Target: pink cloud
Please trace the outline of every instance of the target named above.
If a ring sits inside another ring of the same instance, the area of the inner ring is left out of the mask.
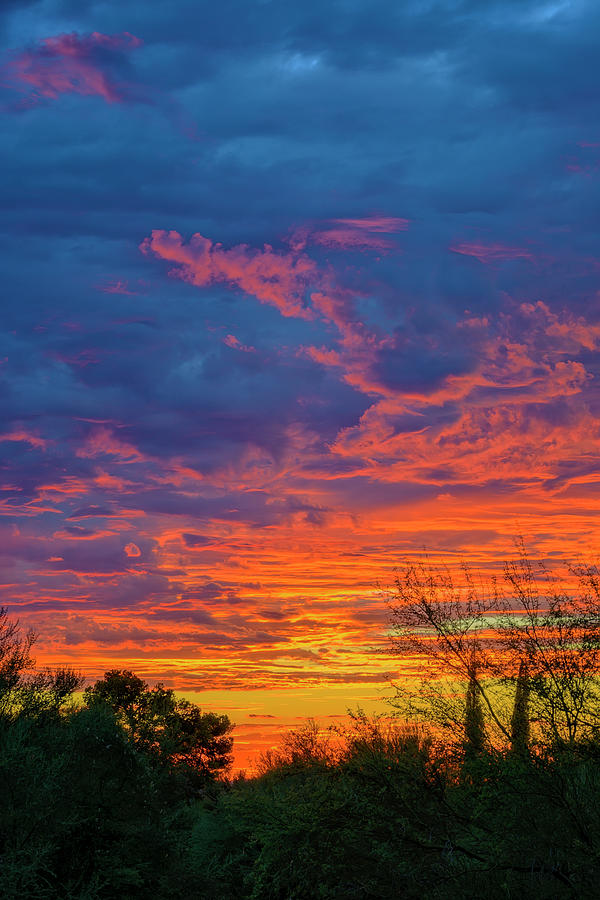
[[[372,217],[358,218],[342,218],[333,220],[333,221],[345,226],[353,228],[363,229],[374,232],[392,233],[406,230],[411,222],[405,218],[378,216]]]
[[[510,247],[500,244],[483,245],[478,243],[463,242],[450,247],[450,251],[463,255],[473,256],[483,263],[486,264],[502,260],[520,258],[533,260],[533,255],[530,251],[523,248],[514,247]]]
[[[233,349],[237,349],[243,352],[252,353],[256,352],[256,348],[252,346],[242,344],[236,336],[229,334],[223,339],[223,343]]]
[[[376,216],[361,218],[342,218],[329,220],[324,226],[320,225],[312,227],[306,226],[296,229],[293,233],[290,243],[294,249],[300,250],[310,244],[324,246],[336,249],[348,249],[379,250],[388,249],[394,246],[394,242],[387,237],[382,236],[406,230],[410,224],[408,219],[393,217]]]
[[[127,557],[134,558],[141,556],[141,550],[134,542],[128,544],[124,547],[124,551]]]
[[[232,285],[257,298],[260,302],[275,306],[283,315],[310,318],[311,314],[305,303],[305,296],[311,281],[319,280],[317,266],[310,258],[302,254],[275,251],[268,244],[261,250],[239,245],[226,249],[197,233],[185,244],[181,235],[175,231],[153,230],[151,237],[145,239],[140,246],[141,252],[178,264],[169,274],[198,286],[222,283]]]
[[[129,463],[145,461],[145,457],[140,453],[136,447],[118,438],[107,428],[97,428],[87,439],[84,445],[77,449],[76,455],[81,458],[92,458],[105,455],[113,456],[123,462]]]
[[[316,315],[333,322],[340,332],[344,346],[371,345],[374,338],[356,318],[354,306],[355,294],[340,286],[330,266],[320,266],[303,251],[308,242],[337,241],[337,247],[382,249],[386,241],[380,234],[406,229],[409,220],[387,217],[370,218],[329,220],[340,227],[317,232],[307,227],[296,230],[290,239],[291,250],[278,251],[268,244],[260,249],[241,244],[227,249],[196,232],[187,243],[177,231],[154,230],[139,246],[142,252],[176,264],[168,274],[200,287],[221,283],[238,288],[262,302],[276,307],[282,315],[310,319]],[[237,345],[235,336],[227,336],[225,343],[238,349],[250,349]]]
[[[226,249],[199,234],[194,234],[187,244],[177,231],[156,230],[139,245],[142,252],[177,264],[168,274],[201,287],[216,283],[224,283],[241,289],[261,302],[275,306],[283,316],[294,316],[307,319],[319,317],[334,324],[340,333],[340,345],[347,357],[352,359],[352,373],[343,376],[353,385],[365,385],[368,392],[372,389],[363,373],[368,369],[374,351],[388,338],[373,334],[356,315],[355,294],[337,284],[335,273],[329,266],[320,266],[295,245],[290,251],[276,251],[267,244],[262,250],[239,245]],[[250,352],[253,348],[242,346],[234,335],[228,335],[223,341],[230,347]],[[375,224],[377,228],[391,227],[387,220],[378,219]],[[308,351],[314,360],[326,363],[324,358],[318,360],[319,350]],[[361,375],[357,383],[357,371]]]
[[[110,281],[105,284],[96,286],[99,291],[111,294],[119,294],[133,296],[138,293],[129,289],[128,281],[123,280],[118,280],[114,281]]]
[[[47,441],[35,435],[29,433],[23,430],[19,430],[0,435],[0,442],[23,442],[28,443],[33,447],[45,450],[47,445]]]
[[[316,362],[327,367],[343,367],[344,363],[338,351],[332,349],[328,349],[324,347],[319,348],[314,346],[309,346],[305,351],[308,356]]]
[[[84,349],[74,354],[69,355],[56,352],[49,352],[47,355],[53,359],[71,366],[82,368],[99,363],[101,356],[106,355],[106,351],[99,351],[98,349],[91,348]]]
[[[142,40],[127,32],[114,35],[107,35],[96,32],[83,36],[74,32],[45,38],[32,47],[15,53],[12,58],[3,68],[4,81],[17,90],[30,92],[29,102],[34,103],[44,99],[56,99],[60,94],[71,93],[100,96],[109,103],[124,101],[127,86],[114,80],[110,72],[103,69],[110,60],[107,54],[117,54],[137,48],[142,45]]]

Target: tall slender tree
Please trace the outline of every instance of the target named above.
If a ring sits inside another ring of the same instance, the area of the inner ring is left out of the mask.
[[[480,691],[474,670],[468,682],[466,695],[464,728],[465,732],[464,741],[465,755],[470,758],[480,756],[486,746],[486,735],[484,717]]]
[[[513,712],[511,718],[511,749],[514,753],[522,755],[528,752],[530,741],[530,724],[529,703],[531,690],[528,666],[526,660],[521,660],[516,683]]]

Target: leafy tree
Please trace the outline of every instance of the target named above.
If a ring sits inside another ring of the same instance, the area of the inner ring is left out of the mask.
[[[152,690],[134,674],[113,672],[86,693],[89,702],[83,706],[72,699],[82,682],[81,676],[67,668],[34,672],[31,651],[36,635],[25,632],[1,610],[0,619],[0,896],[9,900],[115,900],[140,900],[150,896],[159,900],[185,900],[198,894],[199,877],[191,872],[186,856],[192,833],[190,793],[213,799],[218,793],[197,790],[225,768],[231,758],[231,726],[226,717],[202,713],[195,705],[179,699],[159,685]]]
[[[160,684],[151,689],[146,682],[128,670],[112,670],[84,692],[84,701],[88,706],[105,705],[112,709],[138,749],[145,752],[158,763],[180,772],[196,788],[206,780],[226,771],[230,767],[233,742],[231,735],[232,726],[227,716],[202,712],[198,706],[184,699],[177,698],[173,691]]]
[[[163,893],[161,886],[165,878],[176,886],[177,847],[181,840],[176,825],[179,812],[176,803],[169,804],[145,757],[136,750],[108,707],[78,708],[65,715],[35,717],[29,713],[0,723],[0,895],[7,900],[83,898],[94,900],[178,896],[175,887]]]

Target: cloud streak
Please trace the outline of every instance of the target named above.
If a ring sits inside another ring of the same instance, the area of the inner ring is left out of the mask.
[[[222,283],[234,286],[258,298],[261,302],[276,306],[283,315],[307,318],[310,314],[306,304],[306,294],[312,281],[317,277],[317,269],[313,261],[304,255],[278,252],[268,245],[261,250],[242,245],[227,249],[196,232],[186,244],[180,234],[175,231],[154,230],[140,245],[142,252],[176,264],[169,274],[198,286]]]

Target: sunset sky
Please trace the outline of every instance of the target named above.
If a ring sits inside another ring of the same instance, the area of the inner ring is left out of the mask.
[[[240,722],[240,748],[263,747],[280,728],[307,714],[342,715],[349,704],[374,705],[401,662],[374,650],[385,643],[387,613],[379,591],[402,560],[427,549],[433,556],[491,566],[511,553],[514,536],[521,533],[532,553],[547,559],[596,554],[600,503],[600,125],[598,117],[599,4],[593,2],[325,0],[236,0],[151,3],[132,0],[4,0],[0,5],[3,243],[0,419],[1,603],[39,634],[37,663],[73,665],[93,680],[109,668],[130,668],[153,683],[159,679]]]

